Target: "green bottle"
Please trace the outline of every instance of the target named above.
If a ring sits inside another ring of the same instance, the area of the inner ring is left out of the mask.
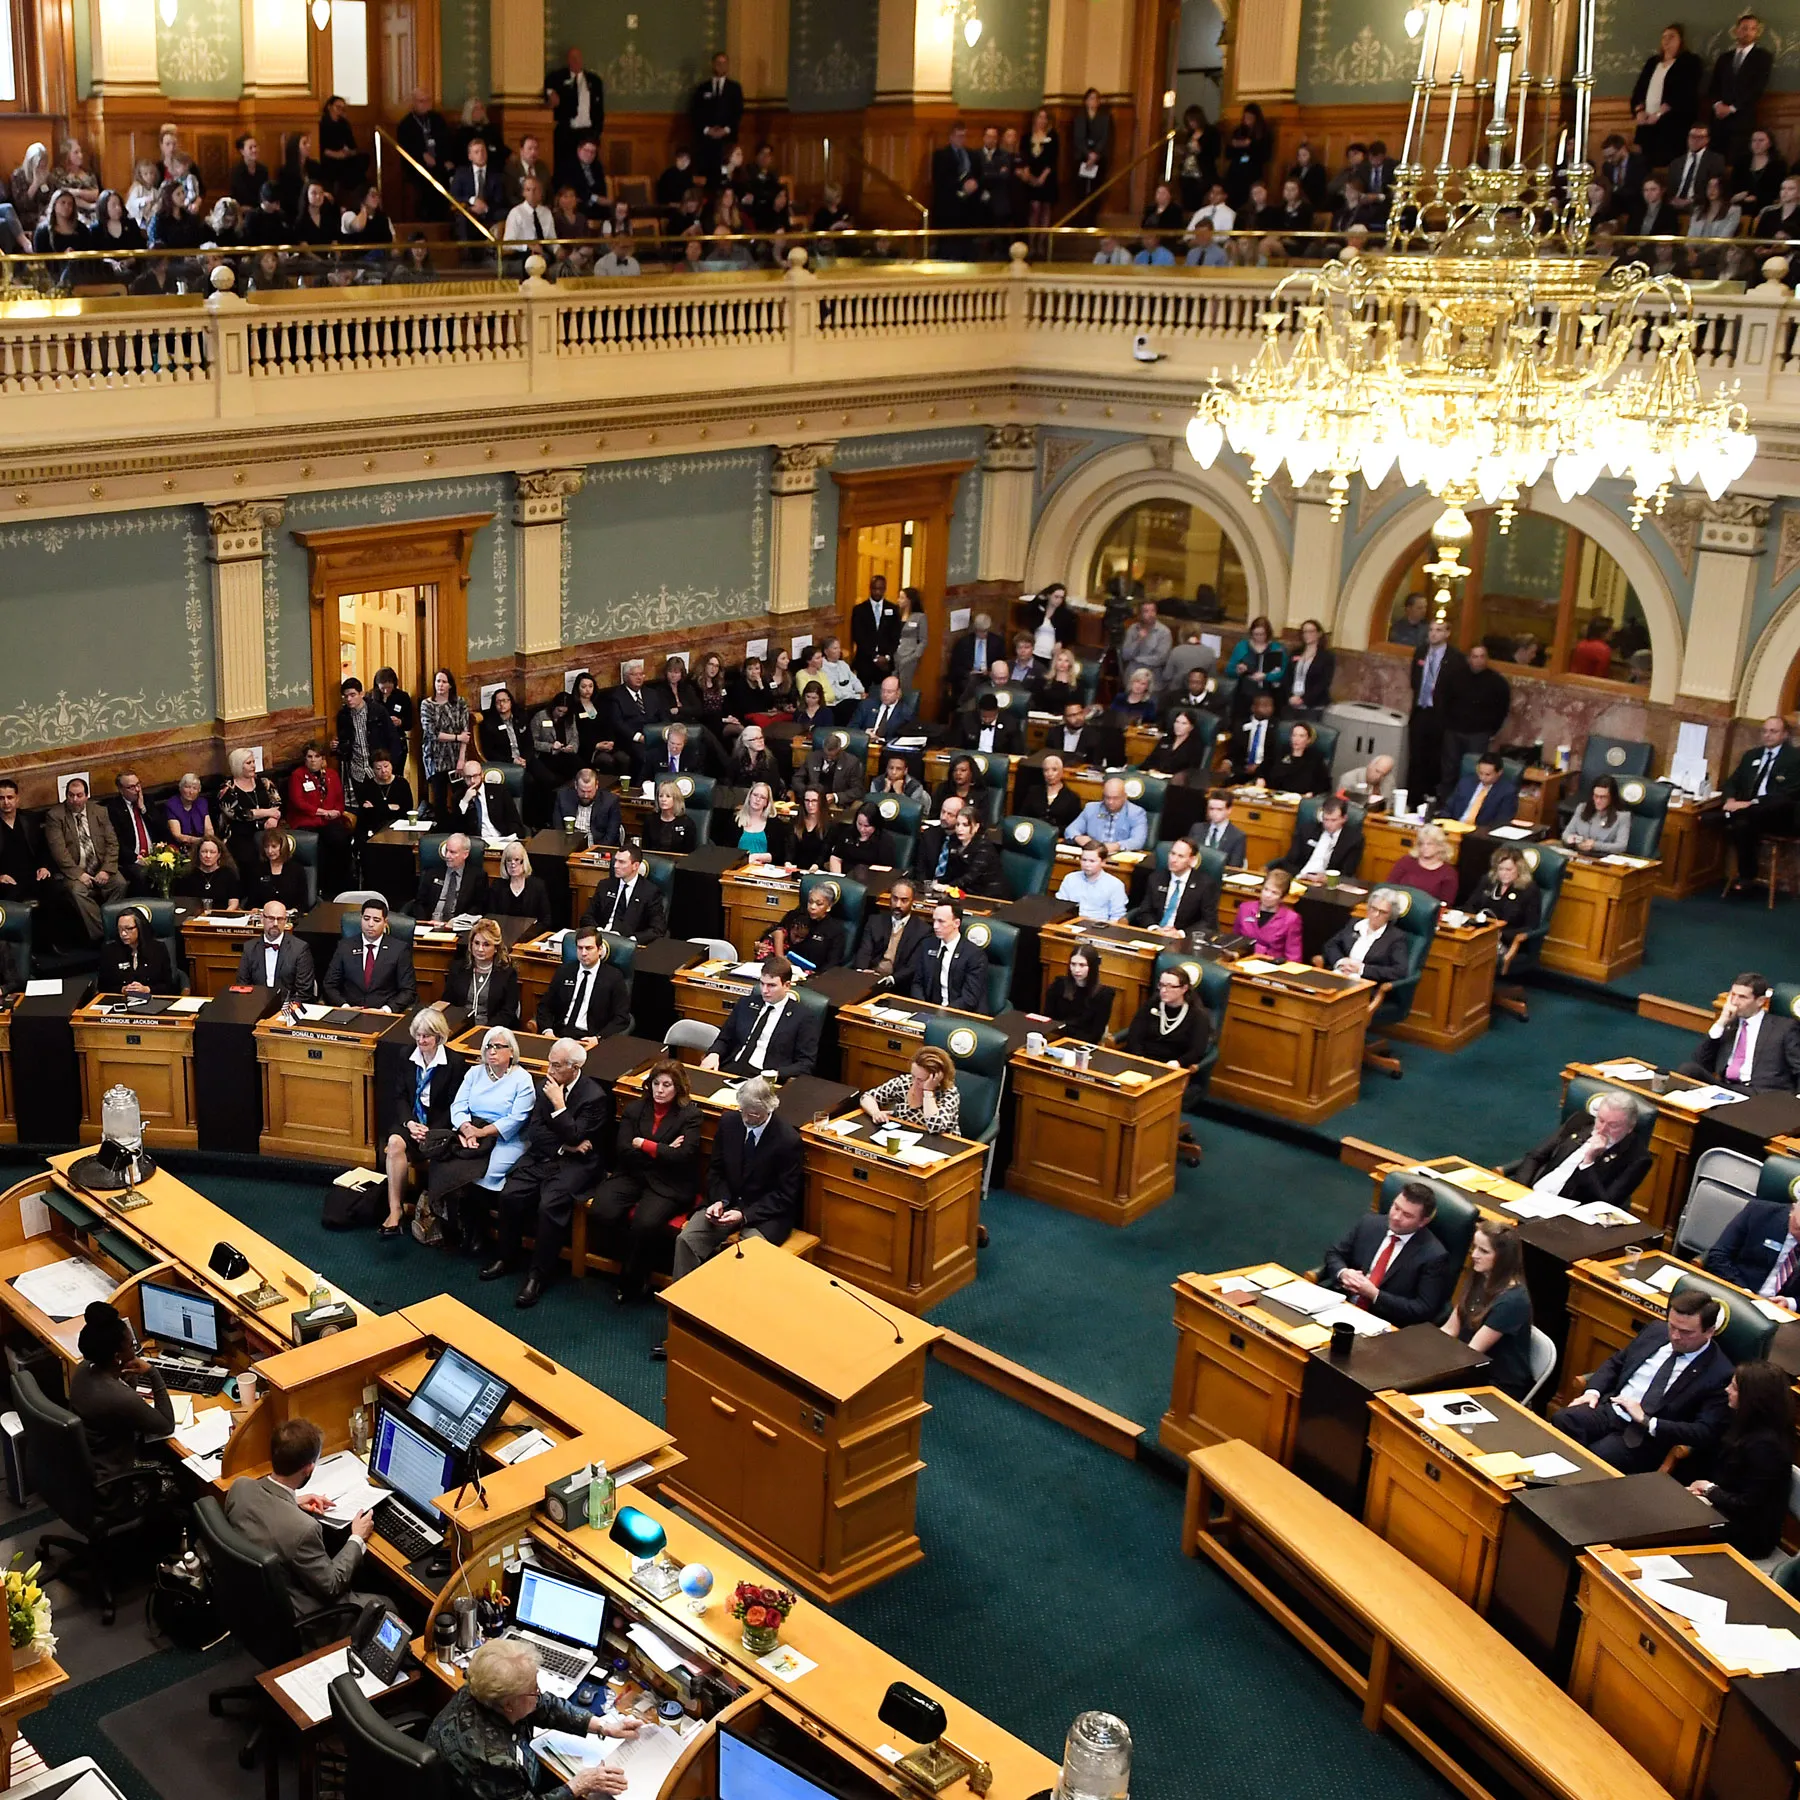
[[[587,1523],[597,1529],[606,1529],[613,1523],[617,1510],[616,1483],[602,1459],[591,1464],[587,1504]]]

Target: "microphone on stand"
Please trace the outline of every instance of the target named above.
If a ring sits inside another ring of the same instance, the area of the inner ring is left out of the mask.
[[[885,1325],[892,1325],[893,1321],[853,1288],[846,1286],[834,1277],[829,1279],[829,1285],[850,1297],[876,1317]],[[905,1341],[904,1336],[898,1326],[894,1326],[894,1343],[903,1345]]]

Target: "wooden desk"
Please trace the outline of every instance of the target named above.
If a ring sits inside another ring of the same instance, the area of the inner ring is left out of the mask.
[[[1638,967],[1642,960],[1651,899],[1657,884],[1659,864],[1629,857],[1617,861],[1576,857],[1567,864],[1559,899],[1540,955],[1544,967],[1602,983]]]
[[[577,925],[592,902],[597,888],[611,875],[612,851],[610,847],[571,849],[567,857],[567,875],[569,890],[569,926]],[[578,834],[565,833],[567,840],[572,844],[578,841]]]
[[[1159,1425],[1159,1442],[1180,1454],[1239,1438],[1284,1466],[1291,1462],[1304,1372],[1313,1347],[1330,1339],[1328,1332],[1284,1308],[1260,1304],[1255,1290],[1231,1291],[1231,1284],[1255,1272],[1271,1283],[1275,1274],[1293,1280],[1293,1273],[1273,1263],[1211,1275],[1185,1273],[1173,1284],[1177,1338],[1171,1402]]]
[[[1696,893],[1718,891],[1727,875],[1727,834],[1722,827],[1723,797],[1716,795],[1704,801],[1669,801],[1660,842],[1660,861],[1654,891],[1659,898],[1682,899]]]
[[[248,913],[228,914],[217,913],[186,918],[180,930],[193,993],[211,998],[218,995],[234,984],[243,949],[255,933]]]
[[[1667,1800],[1666,1794],[1630,1755],[1484,1620],[1423,1570],[1249,1444],[1234,1441],[1191,1453],[1182,1547],[1217,1564],[1281,1623],[1362,1701],[1365,1726],[1390,1728],[1470,1800],[1506,1793],[1586,1800]],[[1314,1624],[1321,1606],[1330,1624]]]
[[[1672,1235],[1686,1201],[1692,1175],[1693,1146],[1699,1113],[1676,1104],[1673,1096],[1708,1085],[1659,1068],[1656,1077],[1628,1081],[1608,1072],[1614,1064],[1569,1063],[1562,1070],[1561,1096],[1566,1104],[1569,1082],[1580,1076],[1600,1080],[1627,1090],[1655,1113],[1650,1140],[1652,1169],[1630,1200],[1631,1209],[1650,1224]],[[1657,1067],[1651,1059],[1643,1059],[1644,1066]],[[1623,1067],[1636,1059],[1620,1059]]]
[[[386,1032],[405,1022],[390,1014],[362,1013],[355,1024],[339,1028],[316,1023],[287,1025],[276,1014],[259,1021],[254,1032],[263,1082],[262,1154],[376,1166],[377,1103],[374,1074],[376,1044]]]
[[[875,1123],[859,1110],[829,1125],[800,1124],[806,1155],[806,1228],[820,1240],[811,1259],[819,1266],[909,1313],[920,1314],[974,1280],[986,1146],[966,1139],[928,1133],[919,1145],[943,1158],[926,1168],[914,1167],[879,1147]]]
[[[1356,872],[1360,880],[1370,885],[1377,885],[1387,880],[1393,865],[1402,855],[1411,854],[1416,848],[1418,833],[1424,822],[1415,818],[1398,819],[1383,811],[1368,811],[1363,820],[1363,852]],[[1464,841],[1476,828],[1453,818],[1440,817],[1433,820],[1450,839],[1452,864],[1458,861]]]
[[[1392,1036],[1447,1052],[1459,1051],[1489,1029],[1501,934],[1499,922],[1448,924],[1441,915],[1406,1018],[1389,1029]]]
[[[0,1792],[10,1787],[12,1754],[21,1718],[43,1708],[57,1691],[68,1683],[70,1677],[53,1655],[44,1654],[31,1664],[15,1668],[13,1652],[9,1644],[0,1649]]]
[[[1731,1769],[1714,1770],[1715,1744],[1734,1684],[1746,1675],[1702,1647],[1689,1621],[1647,1599],[1631,1578],[1636,1562],[1634,1554],[1607,1545],[1581,1557],[1578,1602],[1582,1619],[1568,1691],[1677,1800],[1699,1800],[1709,1792],[1752,1800],[1752,1790],[1734,1780]],[[1726,1600],[1731,1621],[1800,1631],[1800,1606],[1732,1548],[1705,1544],[1668,1549],[1690,1573],[1682,1588]],[[1776,1792],[1791,1792],[1794,1756],[1789,1750],[1785,1787]]]
[[[1619,1472],[1494,1387],[1461,1390],[1497,1418],[1463,1427],[1431,1421],[1424,1404],[1438,1396],[1380,1392],[1371,1403],[1371,1468],[1362,1522],[1480,1613],[1487,1614],[1512,1498],[1524,1489],[1524,1476],[1491,1474],[1481,1466],[1485,1456],[1507,1451],[1527,1458],[1553,1453],[1577,1465],[1577,1471],[1554,1478],[1558,1486],[1622,1479]]]
[[[1292,843],[1297,821],[1299,797],[1274,795],[1256,788],[1237,788],[1233,793],[1230,818],[1246,836],[1245,867],[1260,871],[1287,853]]]
[[[1109,1028],[1123,1034],[1151,994],[1155,959],[1167,949],[1180,948],[1186,940],[1181,936],[1162,937],[1152,930],[1073,918],[1045,925],[1040,932],[1040,959],[1048,980],[1065,973],[1068,956],[1080,945],[1097,954],[1102,984],[1116,991]]]
[[[104,1093],[120,1082],[136,1093],[143,1121],[144,1140],[151,1149],[197,1149],[194,1060],[194,1012],[124,1013],[122,996],[98,996],[71,1016],[81,1077],[82,1136],[96,1142],[101,1134],[101,1104]]]
[[[933,1019],[977,1022],[1012,1033],[1019,1042],[1030,1027],[1022,1014],[1008,1013],[996,1019],[943,1006],[938,1003],[884,994],[840,1008],[836,1015],[843,1082],[863,1092],[896,1075],[908,1072],[914,1052],[923,1043],[926,1023]]]
[[[1233,966],[1230,997],[1220,1031],[1220,1051],[1209,1088],[1211,1095],[1308,1124],[1317,1124],[1357,1099],[1373,983],[1324,971],[1249,973],[1240,963]]]
[[[757,943],[798,904],[799,876],[781,865],[743,865],[726,873],[721,883],[727,940],[747,959],[754,955]]]
[[[1547,828],[1555,828],[1565,776],[1562,771],[1542,766],[1530,766],[1523,771],[1519,784],[1516,818],[1520,821]]]
[[[14,1077],[11,1044],[11,1001],[0,1007],[0,1144],[9,1144],[18,1142]]]
[[[759,992],[758,978],[733,973],[739,964],[708,960],[676,972],[672,979],[677,1012],[680,1017],[710,1024],[722,1030],[731,1011],[739,1000]],[[684,1053],[684,1061],[690,1056],[697,1061],[697,1055]]]
[[[1086,1070],[1020,1049],[1010,1057],[1015,1115],[1012,1157],[1004,1185],[1025,1195],[1115,1225],[1128,1225],[1168,1198],[1175,1188],[1175,1159],[1188,1071],[1110,1049],[1080,1045],[1091,1057]],[[1061,1038],[1056,1046],[1072,1054],[1078,1040]]]
[[[834,1602],[895,1574],[924,1556],[914,1525],[927,1351],[943,1333],[900,1310],[838,1288],[830,1275],[754,1237],[740,1244],[742,1255],[717,1256],[663,1292],[669,1311],[666,1417],[689,1460],[667,1483],[672,1498],[820,1598]]]

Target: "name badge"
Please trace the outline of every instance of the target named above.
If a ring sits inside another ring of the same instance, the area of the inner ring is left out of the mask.
[[[309,778],[303,781],[303,792],[311,793],[315,791],[315,782]]]
[[[1764,1239],[1764,1247],[1776,1252],[1780,1253],[1783,1248],[1784,1240]]]

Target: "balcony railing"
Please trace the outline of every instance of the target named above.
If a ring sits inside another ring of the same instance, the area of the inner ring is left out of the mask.
[[[1212,374],[1250,361],[1281,268],[1098,267],[1088,263],[879,263],[839,257],[822,267],[520,281],[496,280],[142,298],[0,300],[0,414],[11,447],[113,445],[134,434],[200,434],[217,421],[280,427],[575,404],[631,403],[809,387],[844,396],[916,392],[924,382],[1043,378],[1101,380],[1182,403]],[[1789,292],[1773,297],[1722,287],[1696,290],[1697,354],[1706,382],[1737,380],[1754,421],[1800,420],[1800,305]],[[1133,358],[1140,337],[1159,360]]]

